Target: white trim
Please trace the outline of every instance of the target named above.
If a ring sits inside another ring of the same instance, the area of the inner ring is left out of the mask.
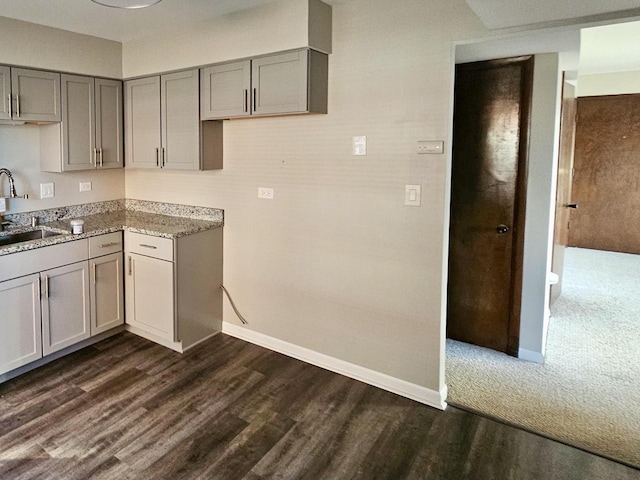
[[[544,364],[544,356],[542,353],[529,350],[523,348],[519,348],[518,354],[518,358],[523,360],[540,364]]]
[[[320,367],[333,372],[349,377],[441,410],[446,408],[447,387],[445,385],[440,392],[415,384],[342,360],[248,329],[228,322],[223,322],[222,332],[229,335]]]

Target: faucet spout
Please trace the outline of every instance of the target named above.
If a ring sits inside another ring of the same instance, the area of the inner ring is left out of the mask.
[[[12,198],[16,198],[17,196],[14,179],[10,171],[6,168],[0,168],[0,178],[5,173],[9,180],[10,196]]]

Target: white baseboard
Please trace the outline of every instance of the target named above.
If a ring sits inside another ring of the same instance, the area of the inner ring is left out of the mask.
[[[518,354],[518,358],[527,361],[542,364],[544,363],[544,356],[542,353],[529,350],[523,348],[519,348]]]
[[[446,408],[447,387],[445,385],[440,392],[433,390],[360,366],[275,338],[228,322],[223,322],[222,332],[229,335],[325,369],[366,383],[441,410]]]

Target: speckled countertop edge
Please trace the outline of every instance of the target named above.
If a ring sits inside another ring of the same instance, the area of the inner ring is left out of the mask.
[[[162,204],[170,206],[157,209],[164,212],[188,211],[192,209],[201,209],[196,216],[202,217],[208,214],[215,220],[204,220],[172,215],[164,215],[136,209],[124,209],[124,203],[112,205],[106,211],[99,208],[92,208],[85,210],[89,215],[72,217],[85,220],[85,233],[78,235],[71,234],[70,218],[45,223],[37,227],[18,226],[7,232],[0,233],[0,236],[36,230],[43,230],[59,233],[60,235],[8,245],[0,246],[0,256],[30,250],[124,230],[138,233],[167,238],[177,238],[208,230],[222,227],[224,224],[222,211],[217,209],[206,209],[202,207],[176,206],[169,204]],[[145,210],[151,210],[154,202],[144,202]],[[74,213],[79,213],[79,209],[75,209]],[[178,211],[176,207],[184,208]]]

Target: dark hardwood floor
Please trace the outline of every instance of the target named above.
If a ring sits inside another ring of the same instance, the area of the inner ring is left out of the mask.
[[[245,479],[250,480],[273,479],[545,479],[599,479],[616,480],[640,478],[638,471],[536,435],[451,407],[442,412],[384,391],[224,335],[220,335],[181,355],[130,334],[121,334],[0,385],[0,479],[154,479]]]

